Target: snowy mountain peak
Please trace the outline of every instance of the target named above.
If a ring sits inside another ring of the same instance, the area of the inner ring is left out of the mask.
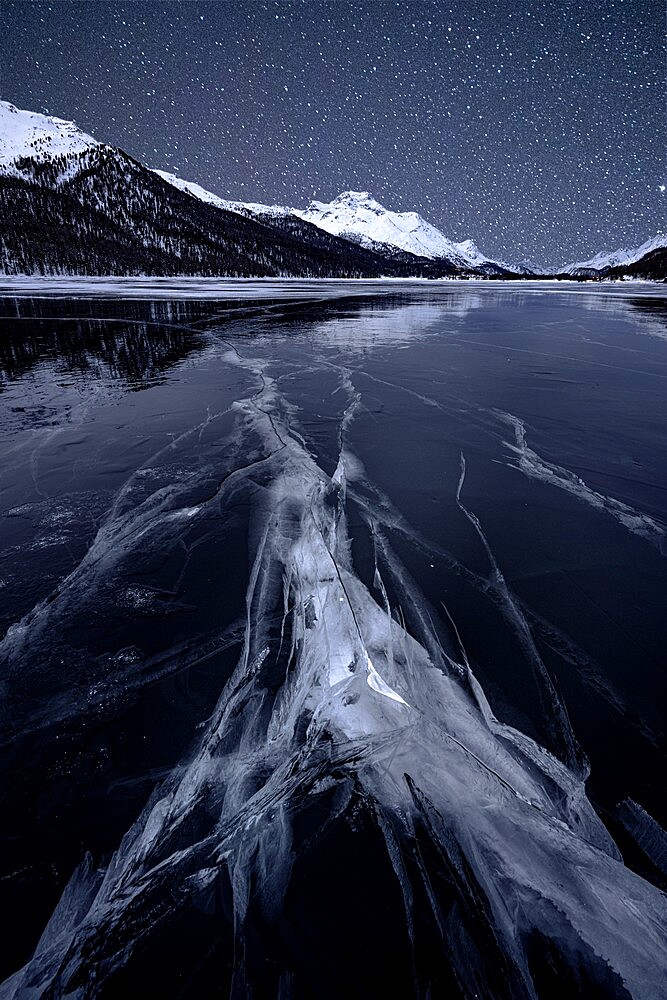
[[[475,256],[481,256],[481,252],[472,239],[467,239],[467,240],[454,244],[461,252]]]
[[[458,256],[451,241],[436,229],[414,212],[400,213],[389,211],[367,192],[345,191],[329,203],[313,201],[306,210],[297,212],[302,218],[335,235],[345,237],[370,248],[389,247],[432,259]]]
[[[77,153],[99,145],[97,141],[78,128],[73,122],[42,114],[19,109],[7,101],[0,101],[0,173],[18,173],[15,162],[24,157],[29,157],[33,160],[44,161],[59,156]]]
[[[354,209],[367,209],[373,211],[379,210],[384,213],[387,210],[367,191],[350,191],[341,192],[333,201],[332,204],[338,206],[345,206]],[[313,202],[313,204],[324,204],[319,202]]]
[[[305,211],[294,210],[295,214],[334,235],[354,241],[367,248],[386,252],[399,250],[420,257],[436,260],[447,260],[459,267],[466,268],[486,265],[492,268],[497,264],[482,253],[472,240],[454,243],[416,212],[395,212],[388,210],[367,191],[345,191],[328,203],[313,200]]]

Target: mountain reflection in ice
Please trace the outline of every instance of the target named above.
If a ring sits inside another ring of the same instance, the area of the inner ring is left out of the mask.
[[[607,317],[631,322],[638,332],[665,340],[667,340],[667,305],[664,298],[646,296],[642,297],[621,299],[612,297],[592,295],[586,298],[586,308],[595,311],[604,313]]]
[[[425,301],[396,304],[391,310],[380,300],[375,302],[341,304],[338,315],[319,322],[310,319],[305,334],[309,343],[330,349],[343,349],[347,351],[362,353],[383,347],[405,348],[413,341],[436,331],[442,331],[442,323],[448,316],[462,318],[472,310],[481,307],[481,295],[464,291],[455,295],[434,297],[430,300],[424,295]]]
[[[234,648],[236,661],[216,678],[216,703],[192,729],[191,751],[154,789],[147,804],[108,860],[87,857],[75,871],[28,964],[4,983],[1,996],[113,996],[140,983],[163,995],[258,997],[361,996],[394,989],[394,995],[420,997],[660,997],[665,984],[665,900],[659,890],[626,867],[614,842],[586,796],[587,763],[523,612],[486,537],[483,519],[468,496],[466,454],[460,455],[451,497],[459,517],[482,545],[474,569],[433,545],[430,551],[499,611],[528,666],[550,749],[495,716],[444,601],[437,610],[403,560],[396,540],[423,552],[430,544],[371,475],[355,446],[354,427],[367,413],[358,354],[419,340],[483,304],[475,294],[450,301],[337,306],[338,318],[306,317],[276,331],[272,354],[266,318],[254,330],[204,323],[211,379],[230,383],[228,398],[171,434],[113,490],[84,555],[55,588],[9,629],[2,645],[5,673],[4,729],[11,744],[102,712],[112,716],[131,693]],[[190,603],[203,553],[208,553],[207,628],[195,632],[169,627],[170,616],[197,614]],[[517,435],[512,447],[524,472],[556,474],[526,447],[519,419],[502,413]],[[163,623],[164,632],[146,629],[145,646],[120,644],[126,614]],[[652,821],[628,804],[628,818],[645,832]]]

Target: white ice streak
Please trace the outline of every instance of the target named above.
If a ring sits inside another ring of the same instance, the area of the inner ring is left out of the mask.
[[[587,485],[583,479],[573,472],[561,466],[546,461],[526,444],[526,430],[524,422],[512,414],[495,410],[495,416],[514,430],[515,442],[504,442],[505,447],[516,457],[514,462],[506,462],[508,466],[519,470],[529,477],[558,488],[597,509],[610,515],[631,532],[650,542],[664,554],[667,529],[661,522],[619,500],[596,491]]]
[[[369,687],[378,693],[407,707],[407,702],[385,682],[375,668],[368,653],[366,653],[366,658],[368,670],[367,682]]]

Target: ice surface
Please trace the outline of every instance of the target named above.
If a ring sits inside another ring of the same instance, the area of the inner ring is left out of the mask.
[[[270,360],[248,344],[228,346],[223,359],[253,381],[254,389],[231,407],[226,447],[219,446],[217,479],[205,497],[195,488],[203,473],[196,462],[177,480],[134,476],[118,493],[85,558],[53,596],[10,630],[2,648],[9,661],[20,665],[23,650],[54,633],[80,595],[96,589],[153,537],[161,552],[179,539],[183,525],[244,504],[249,512],[249,565],[238,661],[191,753],[158,788],[103,870],[86,860],[73,876],[31,960],[2,987],[3,997],[100,995],[120,969],[178,913],[192,906],[205,911],[223,883],[231,894],[230,922],[235,952],[233,996],[252,997],[256,970],[247,959],[259,910],[267,927],[277,920],[300,858],[300,816],[318,805],[328,824],[357,797],[372,815],[403,902],[405,922],[416,957],[427,936],[424,906],[437,933],[442,962],[451,964],[463,995],[539,997],[530,949],[542,941],[549,955],[614,988],[610,995],[655,1000],[665,994],[667,911],[662,893],[628,869],[586,796],[585,775],[564,709],[537,651],[528,623],[487,540],[482,519],[466,499],[465,458],[456,493],[457,509],[479,538],[488,561],[488,575],[474,580],[497,600],[528,656],[560,749],[558,757],[496,717],[470,665],[454,623],[448,643],[435,631],[424,596],[389,543],[388,525],[410,537],[411,526],[372,480],[355,452],[351,434],[362,408],[356,373],[339,359],[326,370],[335,381],[337,461],[328,473],[308,447],[287,379],[277,377]],[[508,449],[526,474],[543,476],[592,504],[586,488],[529,450],[520,421],[505,413],[501,418],[516,434]],[[374,546],[374,585],[361,579],[352,556],[350,512],[367,523]],[[212,414],[184,434],[203,439],[220,415]],[[417,624],[410,627],[389,592],[399,592]],[[108,684],[132,682],[131,658]],[[151,603],[150,592],[124,589],[124,599]],[[415,996],[431,995],[417,970]],[[181,442],[173,440],[164,452],[177,457]],[[609,498],[597,498],[607,512],[618,513]],[[290,996],[284,977],[273,995]],[[448,910],[446,892],[455,893],[457,905]]]
[[[426,289],[433,295],[450,296],[453,290],[480,293],[489,301],[502,294],[496,283],[483,280],[388,278],[370,279],[254,279],[168,277],[162,278],[90,277],[0,276],[0,296],[9,298],[42,297],[93,297],[139,299],[156,301],[190,299],[200,300],[323,299],[346,296],[395,294],[397,290]],[[590,288],[578,282],[526,281],[503,281],[503,290],[508,293],[519,293],[524,296],[553,295],[577,296],[588,302],[592,308],[600,308],[629,299],[648,298],[656,294],[656,283],[642,280],[611,283],[605,286],[603,295],[592,292]]]

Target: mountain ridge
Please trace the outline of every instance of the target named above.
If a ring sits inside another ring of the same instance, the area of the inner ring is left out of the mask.
[[[395,256],[397,251],[430,260],[444,260],[464,269],[471,268],[495,272],[531,273],[528,268],[494,260],[483,254],[471,239],[457,243],[448,238],[415,212],[396,213],[388,210],[368,192],[344,191],[330,203],[313,200],[305,210],[288,206],[238,202],[224,199],[199,185],[156,168],[155,173],[175,186],[208,203],[234,211],[267,220],[293,215],[313,224],[327,232],[386,256]]]
[[[7,102],[0,102],[0,231],[0,268],[4,273],[154,275],[342,277],[425,276],[439,277],[458,273],[454,267],[413,258],[408,262],[387,260],[373,252],[327,234],[302,219],[268,221],[227,209],[224,204],[206,204],[168,183],[123,150],[94,140],[71,122],[18,109]]]
[[[658,233],[655,237],[651,238],[638,247],[629,250],[620,248],[614,251],[600,251],[588,260],[563,265],[560,272],[578,277],[593,277],[608,272],[622,270],[638,263],[656,251],[667,250],[667,234]]]
[[[0,270],[5,273],[241,276],[348,277],[550,277],[584,279],[635,277],[663,280],[667,277],[667,237],[660,233],[633,251],[602,251],[589,260],[566,265],[556,274],[538,271],[526,261],[514,265],[487,257],[472,240],[452,241],[416,212],[389,211],[367,191],[343,191],[332,202],[312,201],[305,209],[225,199],[192,182],[158,169],[152,170],[121,149],[94,139],[69,120],[22,109],[0,100]]]

